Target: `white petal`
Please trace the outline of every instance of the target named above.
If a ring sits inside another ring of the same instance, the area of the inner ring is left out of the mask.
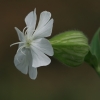
[[[32,59],[32,67],[36,68],[41,66],[45,66],[49,65],[51,61],[49,57],[48,57],[42,52],[36,48],[32,46],[31,45],[31,49]]]
[[[37,18],[36,14],[36,10],[35,8],[33,12],[32,10],[27,16],[26,15],[25,22],[28,28],[27,30],[28,34],[32,33],[35,29],[36,22]]]
[[[50,43],[47,39],[43,38],[38,39],[34,40],[33,44],[32,42],[33,47],[35,47],[44,53],[50,56],[53,56],[54,52],[52,47]]]
[[[40,15],[39,23],[38,24],[37,28],[41,28],[42,27],[49,21],[51,17],[51,13],[46,11],[43,11]]]
[[[30,78],[35,80],[37,76],[37,68],[35,68],[31,66],[29,66],[29,76]]]
[[[14,63],[17,69],[23,73],[23,74],[27,74],[28,72],[28,68],[29,62],[27,58],[28,54],[27,56],[27,52],[28,51],[24,50],[23,51],[26,55],[22,54],[22,52],[21,51],[17,52],[14,58]]]
[[[34,39],[46,37],[50,36],[52,32],[52,29],[54,20],[52,18],[49,22],[42,27],[41,28],[37,28],[33,35],[33,37]]]
[[[37,76],[37,68],[32,67],[32,57],[30,49],[28,53],[29,54],[29,58],[28,56],[29,62],[29,76],[30,78],[35,80]]]
[[[20,41],[24,41],[24,35],[16,26],[15,29],[18,35]]]

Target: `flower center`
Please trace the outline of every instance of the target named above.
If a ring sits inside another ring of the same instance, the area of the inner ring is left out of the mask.
[[[28,39],[27,41],[26,39],[25,47],[28,48],[30,47],[32,40]]]

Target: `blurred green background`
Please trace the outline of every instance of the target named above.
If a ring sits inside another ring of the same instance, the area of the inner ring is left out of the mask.
[[[25,75],[18,71],[15,67],[13,61],[13,59],[17,49],[17,45],[10,48],[10,46],[9,45],[15,42],[19,41],[17,35],[16,31],[14,29],[15,26],[19,28],[21,31],[25,26],[24,19],[27,14],[35,8],[37,9],[37,14],[39,19],[39,15],[42,11],[46,10],[51,12],[54,19],[54,23],[53,32],[51,37],[62,32],[69,30],[80,30],[84,32],[85,34],[89,39],[89,44],[97,29],[100,27],[100,0],[47,0],[0,0],[0,100],[100,100],[100,78],[96,73],[88,64],[84,63],[80,66],[76,68],[70,68],[67,66],[65,66],[56,60],[52,57],[52,62],[49,66],[43,67],[38,68],[38,76],[36,80],[35,81],[30,79],[28,75]]]

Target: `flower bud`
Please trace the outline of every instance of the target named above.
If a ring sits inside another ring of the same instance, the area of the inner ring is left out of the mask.
[[[62,33],[58,35],[57,35],[50,39],[50,41],[53,47],[54,51],[54,58],[58,59],[59,61],[68,66],[72,67],[76,67],[78,66],[84,62],[84,59],[87,54],[89,50],[88,40],[84,34],[80,31],[67,31]]]

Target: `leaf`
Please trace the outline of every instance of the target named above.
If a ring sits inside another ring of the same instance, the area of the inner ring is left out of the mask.
[[[90,47],[91,53],[97,57],[98,61],[99,64],[100,58],[100,27],[95,34],[91,42]]]
[[[61,62],[62,63],[68,66],[72,67],[76,67],[83,63],[84,61],[84,59],[87,54],[89,50],[88,40],[84,34],[80,31],[66,31],[68,32],[64,32],[60,34],[55,36],[56,37],[51,38],[50,41],[54,49],[54,58],[55,58]]]
[[[93,37],[92,41],[91,41],[91,44],[90,44],[90,52],[92,53],[90,54],[90,61],[88,63],[90,63],[90,65],[92,64],[93,66],[92,66],[96,71],[100,77],[100,28],[99,28]],[[93,60],[94,58],[95,60]],[[90,61],[92,61],[90,62]],[[91,56],[92,56],[92,57]]]
[[[95,66],[96,68],[98,66],[98,62],[96,56],[91,53],[91,51],[89,51],[85,58],[85,62],[86,62],[90,65],[95,69]]]

